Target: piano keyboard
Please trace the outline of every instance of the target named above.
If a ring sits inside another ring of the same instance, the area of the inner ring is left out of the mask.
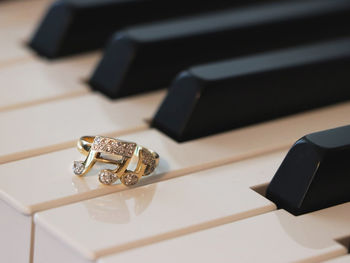
[[[315,183],[305,190],[294,180],[282,188],[278,185],[288,179],[279,165],[290,160],[288,151],[298,139],[308,134],[350,124],[350,111],[348,70],[350,49],[349,26],[350,0],[248,1],[218,1],[211,3],[180,1],[167,4],[163,1],[71,0],[48,1],[44,0],[0,1],[0,81],[2,92],[0,99],[1,146],[0,151],[0,262],[21,263],[66,262],[89,263],[140,262],[350,262],[350,205],[346,187],[349,180],[333,166],[332,156],[336,153],[346,161],[349,138],[323,136],[333,144],[323,145],[311,140],[315,147],[325,147],[328,159],[319,154],[318,164],[331,166],[319,177],[317,172],[308,174]],[[102,135],[115,137],[149,146],[160,154],[160,163],[153,175],[143,178],[134,188],[120,184],[106,186],[99,183],[97,173],[104,165],[96,165],[86,177],[75,177],[71,168],[73,161],[82,158],[74,145],[82,135]],[[290,190],[305,193],[303,200],[322,195],[321,205],[316,209],[295,213],[275,196],[280,191],[284,194]],[[346,198],[330,199],[331,193],[323,194],[314,189],[321,183],[327,189],[322,178]],[[306,167],[312,161],[302,152]],[[308,138],[321,138],[311,134]]]

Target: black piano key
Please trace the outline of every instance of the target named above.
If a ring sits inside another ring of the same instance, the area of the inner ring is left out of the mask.
[[[130,25],[162,19],[204,12],[215,9],[220,9],[234,6],[240,3],[253,2],[257,0],[239,1],[229,1],[225,0],[215,1],[201,1],[197,0],[189,1],[137,0],[58,0],[51,5],[28,45],[41,55],[50,58],[54,58],[95,49],[103,47],[106,41],[112,33],[121,28]]]
[[[340,40],[278,51],[215,63],[193,67],[179,74],[173,83],[152,122],[152,126],[157,128],[176,140],[180,142],[240,127],[315,108],[350,99],[350,38]]]
[[[181,70],[190,66],[220,59],[225,59],[261,51],[307,43],[350,34],[350,0],[311,0],[305,1],[282,2],[220,12],[179,20],[129,28],[117,33],[109,44],[102,59],[90,79],[90,85],[94,88],[113,98],[121,97],[165,87],[169,85],[172,78]]]
[[[284,209],[295,215],[299,215],[350,201],[350,126],[346,126],[310,134],[303,137],[296,142],[290,150],[280,166],[268,187],[266,196],[280,208]]]

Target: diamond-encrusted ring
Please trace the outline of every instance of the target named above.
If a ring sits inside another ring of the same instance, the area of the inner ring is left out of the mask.
[[[155,152],[139,145],[133,142],[128,142],[113,138],[101,136],[82,136],[77,143],[77,149],[87,157],[84,161],[75,161],[73,165],[73,171],[77,176],[82,176],[89,172],[90,170],[96,162],[100,162],[113,164],[117,167],[113,170],[109,169],[100,170],[99,174],[99,180],[102,184],[111,185],[119,179],[125,185],[130,186],[136,184],[141,177],[151,174],[157,166],[159,161],[159,155]],[[134,170],[128,170],[129,163],[133,157],[137,157],[138,159],[136,167]],[[117,156],[117,159],[107,158],[107,155]]]

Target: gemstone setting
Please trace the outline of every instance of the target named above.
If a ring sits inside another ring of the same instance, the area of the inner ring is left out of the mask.
[[[124,185],[129,186],[135,185],[138,181],[138,176],[134,173],[128,172],[130,173],[126,173],[122,178],[122,180],[121,180]]]
[[[151,174],[155,169],[157,165],[156,162],[156,160],[152,153],[146,149],[143,148],[142,151],[142,162],[147,166],[145,170],[144,174],[147,175]]]
[[[92,150],[103,153],[119,155],[124,157],[131,158],[133,155],[136,148],[136,143],[123,141],[112,138],[100,136],[96,136],[93,142],[92,146]]]
[[[101,170],[99,174],[99,180],[102,184],[109,185],[115,182],[118,178],[116,174],[113,171],[109,170]]]
[[[81,161],[74,161],[73,166],[73,170],[74,174],[78,175],[82,175],[84,171],[85,167],[83,162]]]

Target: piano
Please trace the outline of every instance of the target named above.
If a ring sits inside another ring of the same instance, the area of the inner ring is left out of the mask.
[[[48,263],[69,262],[80,263],[151,262],[350,262],[350,180],[348,163],[350,159],[350,0],[181,1],[135,0],[5,0],[0,2],[0,139],[0,261],[11,263]],[[82,178],[72,173],[72,162],[82,158],[76,147],[77,140],[84,135],[103,135],[136,142],[154,149],[160,156],[159,165],[153,174],[142,179],[132,188],[119,183],[108,186],[99,183],[97,176],[99,165]]]

